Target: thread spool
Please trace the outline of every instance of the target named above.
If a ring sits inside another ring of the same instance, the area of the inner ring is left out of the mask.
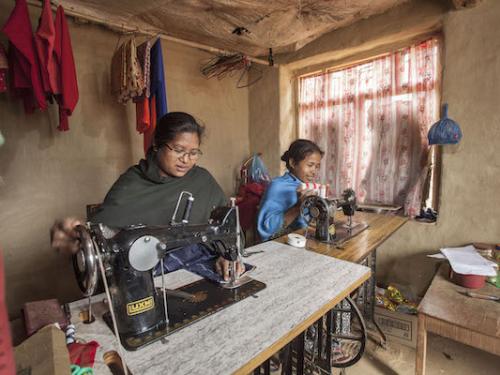
[[[327,185],[323,184],[318,184],[314,182],[309,182],[305,183],[301,183],[301,188],[304,190],[313,190],[318,196],[322,198],[326,198],[327,194]]]
[[[290,234],[288,234],[288,236],[287,243],[291,246],[299,248],[304,248],[306,244],[306,238],[303,236],[298,234],[292,233]]]

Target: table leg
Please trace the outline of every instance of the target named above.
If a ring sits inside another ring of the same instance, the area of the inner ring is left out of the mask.
[[[360,264],[367,266],[371,269],[371,276],[358,290],[358,295],[357,302],[362,310],[368,330],[369,336],[376,340],[381,346],[385,348],[386,342],[387,340],[385,335],[376,322],[374,315],[376,300],[376,295],[375,291],[376,285],[376,253],[377,249],[374,249]]]
[[[418,315],[417,342],[416,354],[415,375],[425,375],[426,350],[427,342],[427,336],[425,315],[420,313]]]

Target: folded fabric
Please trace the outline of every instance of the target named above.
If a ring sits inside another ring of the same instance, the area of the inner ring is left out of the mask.
[[[30,336],[43,327],[53,323],[58,323],[61,329],[65,329],[68,324],[68,320],[61,307],[57,299],[47,299],[49,300],[34,301],[25,303],[23,307],[24,321],[27,335]]]
[[[224,279],[215,270],[215,263],[219,256],[202,244],[193,244],[171,252],[164,258],[163,267],[165,273],[172,272],[180,269],[184,269],[217,283],[225,283]],[[159,263],[155,268],[154,275],[157,276],[161,275],[161,268]],[[251,270],[253,266],[245,263],[245,270]]]
[[[73,343],[68,345],[68,349],[70,357],[71,364],[77,365],[83,367],[92,367],[95,360],[95,356],[97,349],[100,345],[95,341],[91,341],[85,344],[81,343]]]

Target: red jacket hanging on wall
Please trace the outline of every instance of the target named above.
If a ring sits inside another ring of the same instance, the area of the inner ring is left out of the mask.
[[[76,72],[71,43],[68,27],[62,6],[59,6],[56,13],[55,28],[55,37],[54,50],[56,62],[59,70],[59,83],[60,93],[56,97],[59,107],[59,111],[60,123],[58,129],[62,131],[69,130],[68,118],[72,113],[78,101],[79,96],[77,82]]]
[[[25,0],[16,0],[16,4],[9,18],[1,30],[9,38],[9,64],[11,71],[11,86],[14,93],[23,99],[26,113],[31,113],[38,108],[43,110],[47,108],[47,105],[40,76],[39,64],[34,44],[34,37],[28,11],[27,5]]]
[[[55,30],[50,0],[44,0],[38,28],[35,37],[35,44],[40,64],[40,69],[43,87],[46,94],[53,95],[60,93],[58,79],[59,73],[54,54]]]

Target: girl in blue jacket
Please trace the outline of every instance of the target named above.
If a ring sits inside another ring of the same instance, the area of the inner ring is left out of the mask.
[[[273,179],[268,187],[262,200],[260,210],[258,216],[257,229],[262,240],[266,240],[278,237],[282,234],[306,227],[307,225],[304,219],[300,214],[300,206],[302,202],[307,196],[315,194],[312,190],[308,190],[301,188],[301,183],[315,182],[319,172],[322,157],[324,153],[314,142],[303,139],[298,139],[291,144],[289,148],[280,159],[285,162],[288,170],[284,175]]]

